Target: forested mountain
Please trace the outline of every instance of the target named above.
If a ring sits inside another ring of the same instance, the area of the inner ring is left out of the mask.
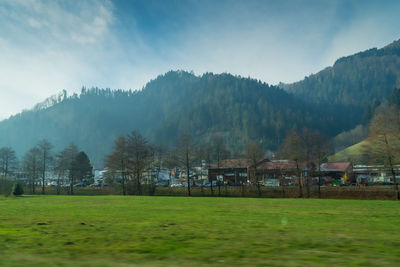
[[[325,69],[316,74],[308,76],[304,80],[291,84],[282,84],[279,86],[307,101],[315,103],[333,103],[364,107],[371,104],[374,99],[381,101],[391,94],[393,89],[400,86],[400,39],[387,46],[380,49],[375,48],[349,56],[338,59],[333,66]]]
[[[0,146],[12,146],[20,155],[44,138],[48,139],[59,150],[73,142],[88,153],[96,165],[101,165],[105,154],[109,153],[116,137],[137,130],[151,141],[168,146],[173,146],[181,133],[191,133],[200,144],[216,135],[223,136],[231,150],[241,150],[249,140],[257,140],[264,148],[275,149],[281,142],[289,129],[307,127],[311,129],[318,129],[326,135],[332,137],[344,130],[349,130],[359,122],[361,112],[358,108],[329,105],[310,104],[277,87],[270,86],[257,80],[224,74],[217,75],[210,73],[198,76],[182,71],[171,71],[149,82],[142,90],[134,92],[130,91],[102,89],[83,89],[79,95],[75,94],[69,97],[64,93],[48,100],[31,110],[26,111],[0,122]]]

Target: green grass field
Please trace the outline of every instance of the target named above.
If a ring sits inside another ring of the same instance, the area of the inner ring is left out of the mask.
[[[178,265],[182,266],[221,265],[233,266],[246,265],[299,266],[342,265],[365,265],[398,266],[400,259],[400,202],[392,201],[321,200],[311,199],[261,199],[225,198],[146,197],[99,196],[95,197],[69,196],[26,196],[18,198],[0,198],[0,266],[11,266],[155,266]]]

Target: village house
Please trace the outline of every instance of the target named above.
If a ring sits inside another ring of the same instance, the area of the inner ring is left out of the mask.
[[[298,175],[302,178],[309,177],[311,183],[316,184],[318,180],[318,172],[321,171],[322,184],[330,184],[337,185],[342,184],[345,180],[349,181],[353,176],[353,166],[351,162],[330,162],[321,164],[320,168],[316,167],[310,167],[304,162],[297,165],[295,161],[287,160],[270,160],[266,158],[261,160],[257,163],[255,172],[250,166],[250,160],[244,159],[231,159],[223,160],[218,163],[211,165],[208,171],[210,181],[220,181],[228,185],[235,186],[253,184],[257,181],[264,186],[285,186],[298,185]]]
[[[351,180],[353,176],[353,166],[351,162],[326,162],[328,163],[323,163],[320,165],[320,169],[316,171],[321,171],[321,173],[324,183],[332,184],[335,185],[339,185],[343,183],[343,182],[347,182]]]
[[[369,184],[373,183],[382,184],[386,184],[393,183],[392,178],[391,170],[382,165],[355,165],[353,169],[353,171],[357,184]],[[400,179],[400,166],[395,166],[394,168],[396,179]]]
[[[263,185],[268,186],[285,186],[295,184],[297,176],[298,176],[296,162],[288,160],[274,160],[262,159],[257,165],[257,170],[256,174],[259,180]],[[301,163],[299,167],[301,172],[303,172],[303,165],[305,165]]]
[[[231,186],[247,184],[249,183],[248,176],[248,172],[250,161],[246,159],[226,159],[228,160],[223,160],[210,166],[208,170],[208,174],[209,176],[210,182],[215,181],[219,181]]]

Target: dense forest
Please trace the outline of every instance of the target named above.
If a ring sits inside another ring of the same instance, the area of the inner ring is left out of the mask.
[[[400,86],[400,39],[380,49],[375,48],[349,56],[338,59],[332,67],[329,67],[316,74],[308,76],[304,80],[291,84],[280,84],[280,87],[285,89],[289,92],[291,92],[305,100],[314,103],[333,103],[364,107],[371,104],[374,99],[381,101],[387,97],[392,93],[393,89]]]
[[[287,132],[294,128],[299,130],[305,127],[318,130],[328,137],[332,137],[357,125],[362,113],[362,109],[339,105],[323,105],[308,103],[281,89],[253,79],[225,74],[217,74],[207,73],[201,76],[182,71],[171,71],[152,80],[139,92],[93,88],[89,89],[83,88],[80,93],[69,96],[64,92],[57,96],[48,99],[31,110],[22,112],[0,123],[0,146],[12,146],[20,156],[40,140],[46,137],[58,150],[73,142],[86,151],[97,166],[101,166],[105,155],[109,152],[116,137],[137,130],[151,141],[168,147],[174,144],[181,133],[189,133],[200,143],[210,140],[215,136],[223,137],[231,151],[242,151],[249,140],[256,140],[263,148],[275,150],[285,137]]]

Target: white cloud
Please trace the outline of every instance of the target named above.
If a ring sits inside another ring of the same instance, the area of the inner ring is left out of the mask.
[[[0,119],[30,107],[46,98],[62,90],[77,91],[83,86],[92,86],[130,89],[140,89],[146,82],[171,69],[194,70],[198,75],[207,72],[229,72],[243,76],[250,76],[271,83],[296,81],[331,64],[339,57],[375,46],[380,47],[400,37],[398,16],[399,4],[391,8],[366,8],[367,4],[344,7],[348,14],[342,17],[343,8],[340,1],[228,1],[229,5],[217,3],[205,8],[204,1],[192,2],[196,10],[184,10],[188,18],[175,21],[172,15],[164,29],[172,29],[169,33],[157,32],[158,45],[154,45],[140,29],[140,20],[129,18],[129,37],[121,36],[118,27],[124,26],[115,13],[117,8],[108,0],[51,1],[41,0],[0,0]]]
[[[398,10],[400,10],[400,1],[396,7],[392,7],[392,10],[373,10],[367,9],[353,19],[350,24],[334,35],[330,44],[324,56],[324,64],[330,65],[334,63],[335,60],[341,57],[351,55],[360,51],[366,50],[374,47],[381,48],[400,38],[400,21],[398,18]]]
[[[103,79],[98,79],[97,73],[92,64],[106,64],[102,60],[101,55],[104,50],[104,43],[113,41],[114,37],[109,29],[114,21],[113,13],[113,5],[108,1],[79,1],[67,2],[67,7],[56,1],[41,1],[37,0],[23,1],[16,1],[12,0],[0,3],[0,50],[2,54],[0,58],[0,104],[3,108],[0,114],[0,119],[20,111],[23,107],[27,108],[62,89],[77,90],[83,85],[90,82],[94,85],[96,80],[103,84]],[[15,94],[19,96],[18,101],[14,98]],[[79,3],[76,8],[75,3]]]
[[[333,1],[320,1],[314,2],[294,1],[289,4],[275,5],[262,2],[260,6],[254,5],[250,11],[246,6],[247,3],[236,4],[235,8],[218,11],[217,17],[200,17],[194,29],[190,28],[180,41],[182,42],[174,52],[178,60],[174,62],[177,68],[192,69],[197,73],[202,73],[207,71],[218,72],[229,72],[245,76],[250,76],[274,84],[281,82],[294,82],[302,79],[311,73],[315,73],[332,64],[340,57],[376,46],[380,47],[400,37],[400,24],[398,18],[399,8],[378,8],[374,5],[367,10],[368,2],[364,5],[351,5],[347,2]]]

